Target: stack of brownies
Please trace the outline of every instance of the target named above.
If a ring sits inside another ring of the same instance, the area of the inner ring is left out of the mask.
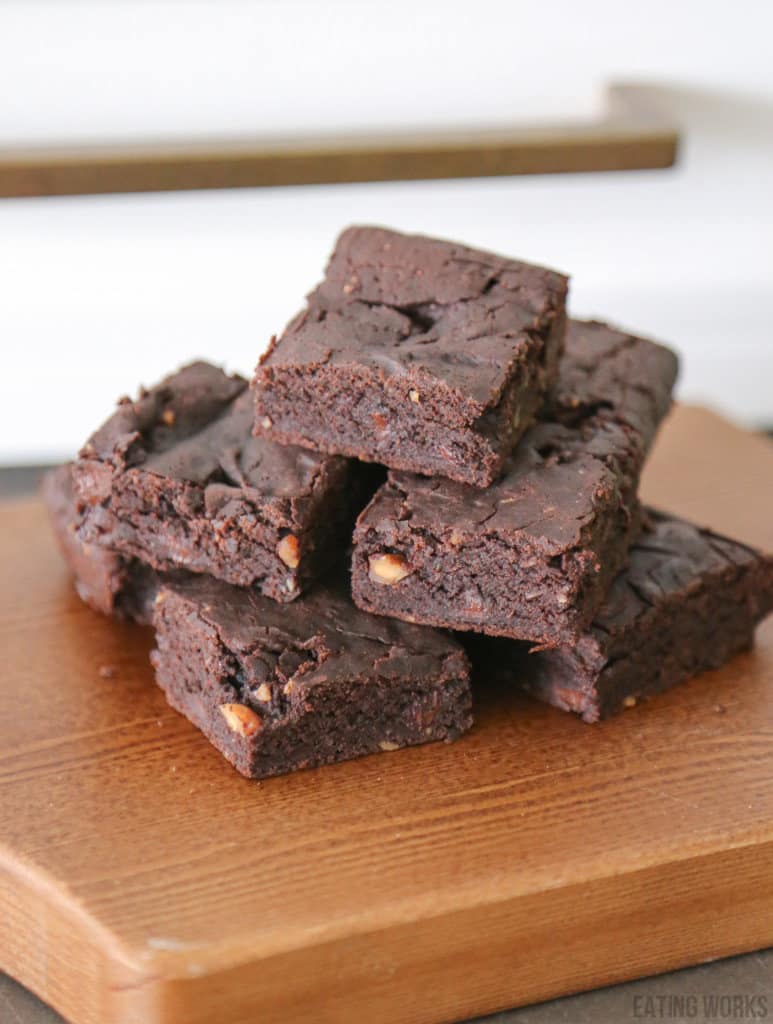
[[[592,722],[713,666],[752,645],[755,624],[773,608],[773,559],[736,542],[638,505],[638,479],[659,425],[669,408],[678,362],[669,349],[603,324],[566,320],[567,279],[556,272],[441,241],[372,228],[352,228],[341,234],[321,284],[261,360],[252,385],[205,362],[192,363],[119,407],[85,445],[76,461],[51,475],[44,486],[55,529],[83,600],[101,611],[154,625],[156,679],[169,700],[246,776],[261,777],[459,735],[471,725],[470,660],[543,698]]]

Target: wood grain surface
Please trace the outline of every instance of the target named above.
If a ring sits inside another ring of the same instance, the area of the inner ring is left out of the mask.
[[[773,944],[773,619],[760,629],[755,652],[596,727],[479,680],[476,728],[460,742],[397,752],[256,784],[237,776],[194,728],[167,707],[147,665],[150,632],[98,618],[74,598],[36,502],[22,501],[0,507],[0,632],[4,657],[0,733],[0,965],[78,1024],[240,1024],[248,1022],[446,1022]],[[773,549],[773,446],[699,409],[679,409],[665,427],[644,481],[647,500]]]
[[[616,84],[608,90],[607,111],[596,121],[457,130],[439,130],[319,137],[203,139],[0,149],[0,197],[8,197],[298,185],[350,182],[453,178],[544,173],[606,171],[669,167],[675,162],[678,140],[677,128],[662,113],[648,107],[645,89]]]

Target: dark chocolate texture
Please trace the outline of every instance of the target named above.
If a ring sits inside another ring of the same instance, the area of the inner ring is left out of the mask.
[[[76,535],[79,521],[72,484],[71,464],[66,464],[46,474],[43,481],[42,492],[54,535],[64,559],[72,575],[75,589],[81,599],[93,609],[104,614],[149,623],[157,580],[155,572],[133,559],[128,559],[95,545],[85,543]]]
[[[279,606],[253,592],[200,576],[162,586],[156,599],[154,615],[157,648],[152,657],[158,681],[171,705],[190,719],[243,775],[259,778],[436,740],[454,740],[471,725],[468,660],[459,644],[449,635],[363,614],[350,603],[348,582],[316,587],[290,606]]]
[[[735,655],[752,647],[756,625],[773,610],[773,559],[745,545],[679,519],[649,510],[645,530],[631,549],[629,567],[617,576],[592,624],[573,646],[529,654],[526,646],[503,640],[479,640],[474,654],[542,700],[594,722],[674,686],[706,670],[718,668]]]
[[[340,235],[322,283],[309,297],[307,306],[262,358],[255,377],[256,431],[282,441],[429,475],[440,475],[481,486],[489,485],[501,470],[505,458],[533,420],[556,373],[565,327],[566,278],[554,272],[452,243],[375,228],[354,227]]]
[[[556,646],[579,636],[590,623],[614,577],[624,564],[628,546],[638,527],[637,489],[640,472],[658,425],[668,409],[678,360],[668,349],[601,324],[572,321],[567,334],[567,348],[540,422],[530,429],[508,461],[503,476],[485,492],[454,482],[393,472],[357,521],[353,566],[353,592],[357,605],[371,612],[459,630],[471,630]]]
[[[83,513],[80,537],[124,556],[137,558],[160,572],[178,569],[211,574],[239,586],[253,586],[276,601],[291,601],[323,571],[348,542],[354,517],[372,489],[373,470],[340,457],[323,455],[251,436],[252,402],[245,381],[202,361],[186,366],[132,401],[124,398],[114,414],[83,448],[73,470],[77,497]]]

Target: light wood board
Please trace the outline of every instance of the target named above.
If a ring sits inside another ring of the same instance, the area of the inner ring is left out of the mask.
[[[418,748],[255,784],[239,777],[193,727],[167,707],[148,667],[149,631],[108,622],[84,608],[72,594],[37,503],[26,501],[0,507],[0,635],[3,652],[0,729],[0,965],[78,1024],[228,1024],[306,1021],[341,1024],[449,1021],[773,944],[773,620],[759,631],[756,651],[602,725],[590,726],[511,691],[479,686],[476,727],[459,743]],[[767,548],[773,548],[773,447],[702,410],[680,408],[665,427],[645,478],[646,498]],[[104,665],[115,667],[114,679],[99,676]]]

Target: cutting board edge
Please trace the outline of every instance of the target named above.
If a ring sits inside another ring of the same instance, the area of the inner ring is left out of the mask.
[[[246,939],[239,957],[207,969],[192,951],[130,950],[72,899],[55,889],[26,868],[27,887],[7,887],[9,880],[21,881],[21,874],[0,860],[0,967],[77,1024],[136,1024],[204,1024],[214,1007],[207,992],[218,992],[218,1022],[238,1024],[246,1007],[267,1022],[301,1021],[310,999],[346,1000],[336,1021],[354,1024],[364,1002],[379,1009],[372,1024],[431,1024],[490,1013],[773,945],[773,840],[747,843],[555,888],[440,912],[433,915],[308,943],[275,954],[250,956]],[[566,930],[563,963],[538,955],[542,943],[549,952],[557,927]],[[587,934],[603,937],[594,950],[593,964],[587,962]],[[461,984],[449,997],[447,984],[456,964]],[[288,992],[287,979],[301,978],[303,983]],[[524,962],[516,962],[523,948],[532,954]],[[750,880],[761,883],[750,901]],[[449,1000],[447,1012],[440,1013],[438,1001]],[[478,931],[486,940],[469,942]],[[626,961],[616,962],[622,949]]]
[[[554,892],[598,886],[612,879],[635,878],[645,871],[655,868],[678,869],[692,863],[701,863],[714,856],[773,846],[773,824],[772,820],[767,828],[757,827],[731,835],[705,837],[688,848],[657,851],[650,861],[632,860],[614,872],[600,870],[598,865],[589,866],[583,877],[548,880],[541,877],[529,890],[512,885],[497,897],[470,886],[451,895],[447,889],[437,892],[435,898],[438,909],[430,910],[424,905],[407,909],[405,901],[381,910],[380,917],[361,915],[358,924],[343,918],[328,930],[296,930],[280,940],[270,931],[257,934],[237,936],[224,943],[210,943],[206,946],[161,938],[135,943],[113,930],[92,913],[49,872],[33,861],[16,855],[0,841],[0,912],[3,908],[3,879],[15,892],[26,892],[32,901],[39,901],[47,907],[56,907],[71,928],[80,928],[112,955],[108,958],[133,973],[171,982],[186,980],[192,976],[187,964],[194,959],[197,964],[197,974],[213,975],[223,970],[261,962],[280,956],[296,954],[358,936],[377,935],[421,922],[458,916],[487,907],[514,905],[520,901],[540,898]],[[0,943],[0,970],[2,966],[3,948]]]

